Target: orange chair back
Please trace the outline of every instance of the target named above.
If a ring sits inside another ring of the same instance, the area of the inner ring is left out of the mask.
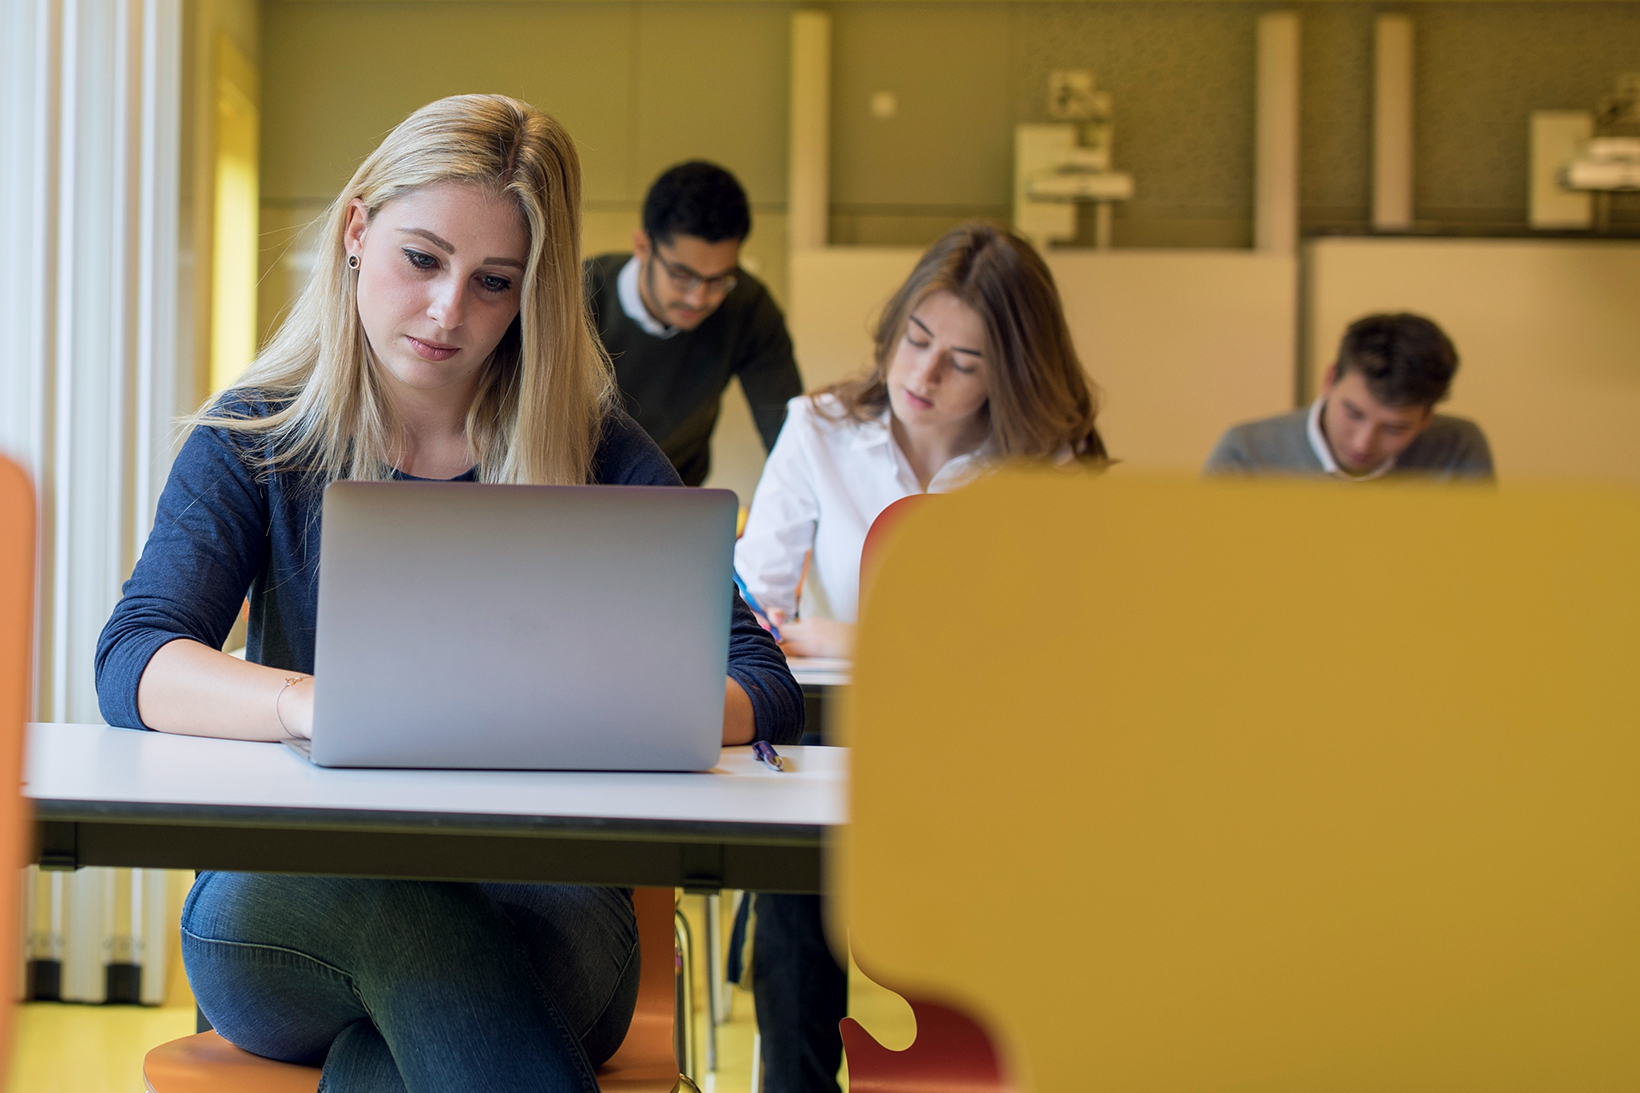
[[[893,502],[880,512],[871,525],[862,546],[860,566],[859,603],[863,606],[871,580],[875,575],[875,564],[884,546],[899,523],[932,495],[926,494],[912,494]]]
[[[675,981],[673,920],[676,894],[670,888],[642,888],[634,891],[641,957],[640,989],[632,1022],[619,1050],[597,1073],[602,1093],[672,1093],[680,1073],[673,1048]],[[263,1059],[233,1046],[213,1031],[165,1043],[149,1052],[143,1064],[147,1093],[316,1093],[321,1070]]]
[[[27,862],[29,812],[21,793],[22,752],[30,693],[35,561],[35,504],[33,490],[24,472],[11,461],[0,458],[0,967],[17,967],[20,905],[18,890],[20,870]],[[9,1000],[0,1004],[0,1063],[8,1057],[14,1009]]]
[[[906,998],[915,1016],[916,1036],[912,1044],[902,1051],[885,1048],[854,1018],[844,1018],[840,1028],[846,1056],[850,1093],[1010,1093],[1012,1086],[1006,1081],[997,1050],[987,1031],[963,1011],[914,996]]]

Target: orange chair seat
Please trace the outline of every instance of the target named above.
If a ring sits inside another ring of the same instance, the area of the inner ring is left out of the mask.
[[[321,1073],[320,1069],[267,1059],[239,1049],[212,1030],[168,1042],[151,1050],[145,1058],[143,1072],[147,1093],[316,1093]],[[597,1072],[601,1093],[671,1093],[677,1087],[679,1075],[675,1063],[669,1059],[619,1066],[614,1060]]]
[[[641,952],[649,957],[642,962],[638,999],[632,1021],[621,1047],[597,1074],[602,1093],[673,1093],[681,1084],[692,1090],[694,1085],[680,1076],[673,1052],[674,967],[672,958],[674,892],[670,889],[643,888],[633,891]],[[320,1069],[270,1060],[242,1050],[211,1031],[167,1042],[146,1053],[143,1072],[147,1093],[316,1093],[321,1073]]]
[[[320,1069],[266,1059],[238,1048],[212,1030],[168,1042],[151,1050],[144,1059],[143,1074],[148,1093],[218,1093],[228,1089],[238,1093],[316,1093],[321,1073]]]

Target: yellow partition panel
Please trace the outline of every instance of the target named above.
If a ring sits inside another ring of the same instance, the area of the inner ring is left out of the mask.
[[[993,1028],[1019,1088],[1133,1093],[1634,1090],[1640,1080],[1640,679],[1635,670],[1640,598],[1640,496],[1627,491],[1385,487],[1149,480],[1117,471],[1102,478],[1062,473],[1000,475],[916,512],[891,540],[862,618],[852,700],[852,827],[840,844],[838,918],[862,967],[894,989],[963,1005]]]

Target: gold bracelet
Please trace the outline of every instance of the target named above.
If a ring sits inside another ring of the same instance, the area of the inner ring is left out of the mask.
[[[285,735],[292,739],[302,739],[290,731],[283,721],[279,704],[283,694],[289,687],[310,678],[303,675],[293,675],[285,678],[283,684],[275,697],[275,709],[276,719]]]

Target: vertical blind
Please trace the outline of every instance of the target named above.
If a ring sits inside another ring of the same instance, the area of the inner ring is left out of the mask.
[[[182,0],[7,0],[0,4],[0,237],[7,245],[0,267],[0,449],[29,469],[40,506],[34,716],[41,721],[100,722],[93,675],[94,644],[146,535],[172,455],[174,422],[197,390],[190,356],[179,343],[182,268],[178,243]],[[141,993],[147,1002],[162,994],[165,944],[164,877],[159,871],[86,870],[67,876],[30,873],[30,955],[60,961],[62,997],[97,1002],[107,996],[110,966],[150,965]]]

